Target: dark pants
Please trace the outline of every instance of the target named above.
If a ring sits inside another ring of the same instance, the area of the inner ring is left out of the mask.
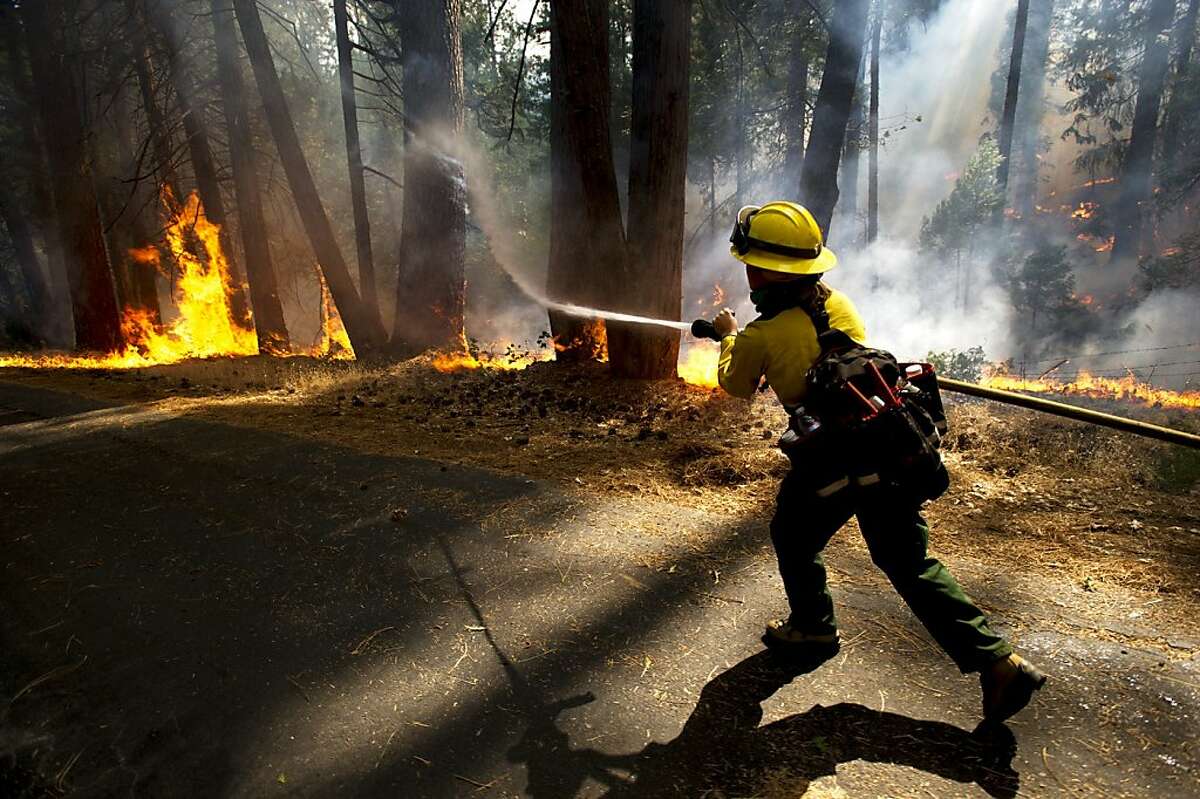
[[[968,598],[944,564],[927,553],[928,527],[915,502],[890,494],[886,488],[857,489],[852,486],[825,500],[817,497],[798,475],[789,475],[781,485],[776,512],[771,524],[771,534],[791,612],[791,625],[802,632],[827,635],[837,629],[832,597],[827,587],[826,572],[821,552],[835,532],[856,515],[871,556],[934,639],[964,673],[978,671],[1013,652],[1010,645],[990,629],[982,611]]]

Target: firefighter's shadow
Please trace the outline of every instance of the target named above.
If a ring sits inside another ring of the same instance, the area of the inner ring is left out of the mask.
[[[552,704],[529,707],[529,726],[523,739],[508,752],[510,761],[527,765],[527,794],[535,799],[565,799],[576,796],[589,780],[601,785],[607,797],[663,796],[802,795],[813,780],[836,773],[837,765],[857,760],[904,765],[960,783],[975,783],[992,797],[1014,797],[1019,786],[1019,776],[1011,764],[1017,746],[1008,727],[980,728],[971,732],[943,722],[920,720],[851,703],[818,706],[760,727],[763,713],[761,703],[798,676],[814,669],[819,663],[784,665],[764,650],[717,676],[704,687],[697,705],[678,736],[665,744],[652,743],[640,752],[617,756],[589,748],[572,748],[568,736],[557,727],[556,718],[564,710],[591,702],[590,693]]]

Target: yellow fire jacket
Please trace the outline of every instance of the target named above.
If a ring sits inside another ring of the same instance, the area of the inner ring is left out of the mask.
[[[807,313],[798,307],[781,312],[771,319],[751,322],[739,334],[727,336],[722,340],[718,369],[719,384],[727,393],[738,397],[751,398],[764,376],[783,404],[792,405],[801,402],[806,389],[805,375],[820,354],[815,328]],[[848,297],[833,289],[826,303],[830,326],[843,331],[858,343],[865,343],[866,335],[864,322]]]

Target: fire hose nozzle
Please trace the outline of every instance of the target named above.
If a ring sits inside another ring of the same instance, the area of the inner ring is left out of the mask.
[[[720,342],[721,338],[718,334],[713,323],[705,319],[695,319],[691,325],[691,335],[697,339],[707,338],[715,341]]]

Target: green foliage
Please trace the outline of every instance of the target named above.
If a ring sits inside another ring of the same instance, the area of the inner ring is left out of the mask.
[[[1055,314],[1063,315],[1074,305],[1074,275],[1066,256],[1066,246],[1047,245],[1037,249],[1018,267],[1011,286],[1012,303],[1016,311],[1027,322],[1028,330],[1036,336],[1040,328],[1053,321]]]
[[[963,351],[953,349],[937,352],[932,350],[926,355],[925,360],[933,365],[938,374],[950,378],[976,382],[980,381],[983,376],[983,368],[987,362],[984,349],[980,346],[976,346]]]
[[[1161,289],[1193,289],[1200,288],[1200,233],[1193,232],[1182,239],[1177,246],[1168,248],[1158,255],[1143,260],[1139,265],[1139,287],[1146,293]]]
[[[1004,201],[997,183],[996,174],[1000,159],[998,148],[994,138],[988,137],[983,140],[957,180],[951,194],[936,207],[932,215],[923,220],[918,243],[922,252],[958,258],[965,252],[971,252],[981,230],[992,225]]]

